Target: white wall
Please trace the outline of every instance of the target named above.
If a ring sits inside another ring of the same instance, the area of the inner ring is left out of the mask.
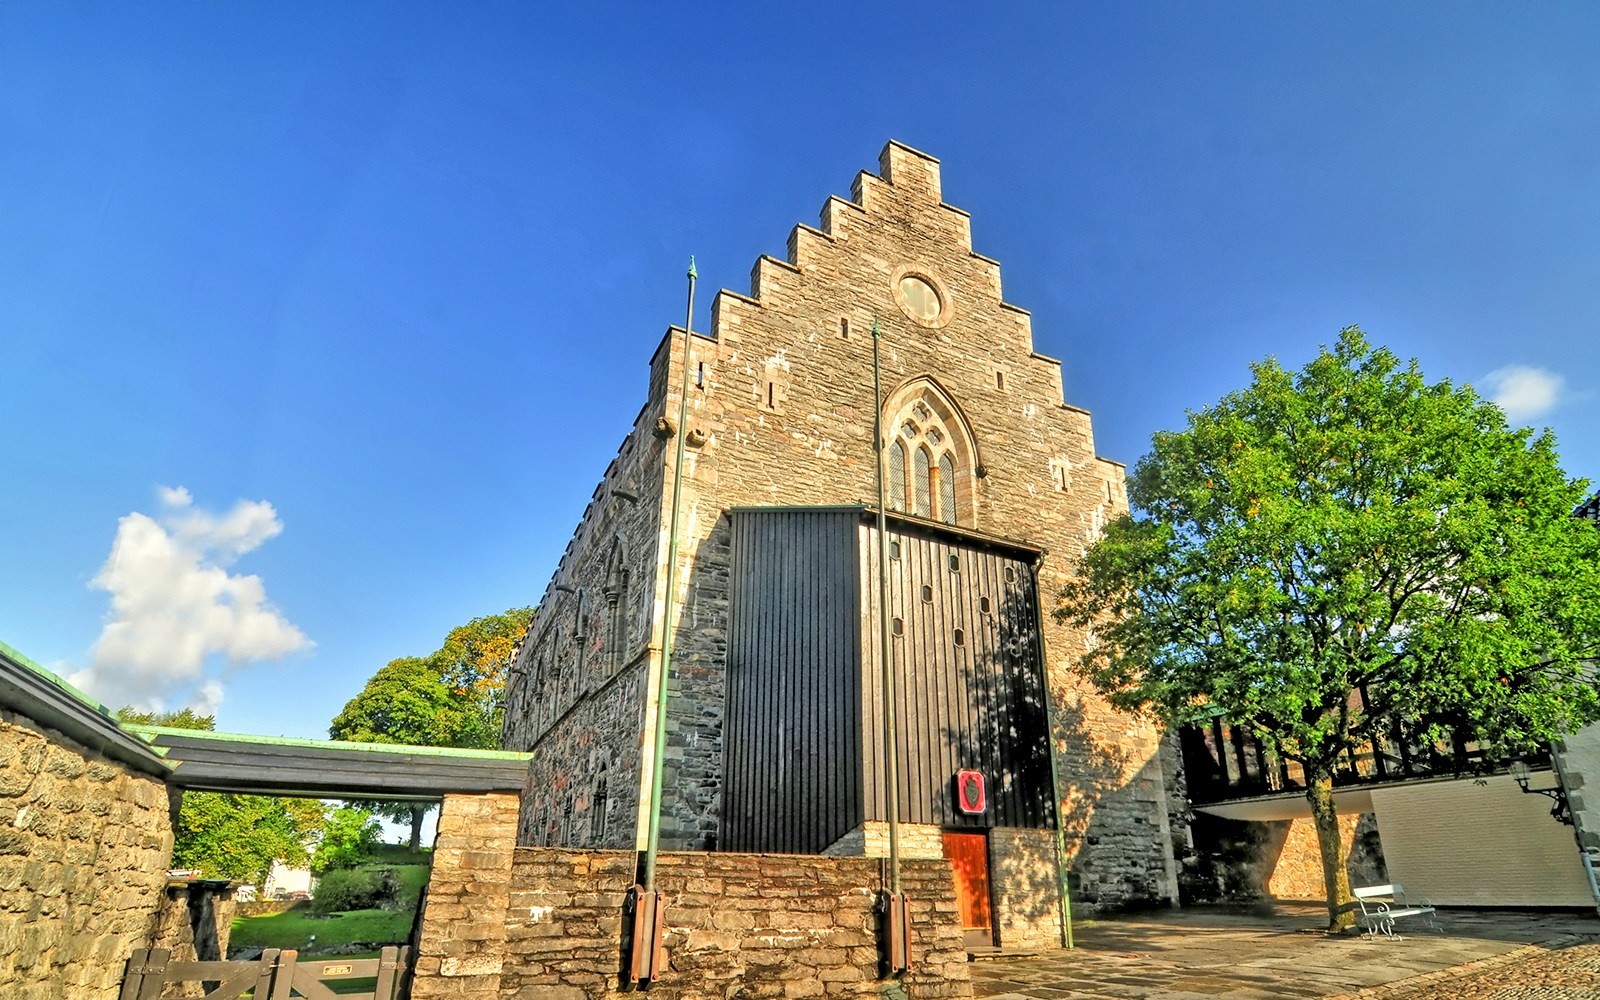
[[[1551,798],[1521,792],[1509,775],[1476,780],[1470,779],[1372,789],[1371,794],[1390,880],[1404,884],[1409,897],[1430,898],[1435,904],[1493,906],[1594,906],[1572,829],[1550,817]],[[1553,772],[1535,772],[1534,788],[1555,785]]]

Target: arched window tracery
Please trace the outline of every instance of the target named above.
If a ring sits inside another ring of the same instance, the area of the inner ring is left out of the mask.
[[[951,524],[976,525],[974,480],[979,466],[970,428],[951,399],[932,378],[924,376],[907,383],[889,397],[885,407],[885,424],[896,429],[886,455],[889,509]]]

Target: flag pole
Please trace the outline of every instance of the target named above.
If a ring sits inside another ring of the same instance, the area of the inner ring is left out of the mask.
[[[884,923],[884,971],[889,975],[904,973],[909,967],[909,919],[900,876],[898,830],[899,817],[897,737],[895,719],[896,696],[892,645],[889,629],[889,598],[888,575],[889,546],[884,475],[885,447],[880,366],[881,325],[875,315],[873,326],[873,369],[875,476],[877,490],[878,592],[881,681],[881,711],[883,722],[886,815],[889,857],[889,887],[881,906]]]
[[[676,439],[671,512],[668,537],[661,663],[656,694],[649,813],[646,847],[640,867],[640,882],[632,890],[634,914],[631,961],[627,978],[649,986],[664,968],[661,949],[664,932],[664,908],[655,884],[657,855],[659,850],[667,719],[668,684],[673,660],[675,627],[682,614],[675,616],[677,579],[678,544],[683,496],[683,480],[694,301],[697,272],[692,255],[687,272],[688,298],[684,328],[678,418],[674,434]]]

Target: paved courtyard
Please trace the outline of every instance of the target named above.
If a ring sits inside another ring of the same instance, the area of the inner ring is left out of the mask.
[[[1310,904],[1281,904],[1257,911],[1204,908],[1083,923],[1078,926],[1077,949],[1024,957],[983,958],[970,965],[976,996],[1001,1000],[1056,998],[1063,1000],[1264,1000],[1268,998],[1346,998],[1397,1000],[1600,1000],[1600,920],[1595,915],[1509,911],[1449,911],[1439,914],[1440,934],[1412,926],[1399,941],[1361,936],[1329,938],[1320,933],[1322,907]]]

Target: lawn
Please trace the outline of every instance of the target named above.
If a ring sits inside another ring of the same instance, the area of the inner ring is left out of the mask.
[[[229,952],[253,948],[295,948],[306,954],[322,953],[327,949],[359,942],[377,945],[404,943],[409,935],[421,892],[429,877],[431,852],[412,854],[402,846],[384,845],[374,861],[359,868],[392,868],[403,887],[402,906],[396,910],[364,909],[315,916],[305,905],[280,913],[235,919],[232,924]]]
[[[308,909],[299,908],[279,913],[234,920],[229,946],[230,952],[248,948],[295,948],[304,953],[317,953],[331,947],[361,942],[379,945],[404,943],[409,935],[414,916],[414,909],[391,911],[378,909],[349,911],[323,916],[314,916]]]

